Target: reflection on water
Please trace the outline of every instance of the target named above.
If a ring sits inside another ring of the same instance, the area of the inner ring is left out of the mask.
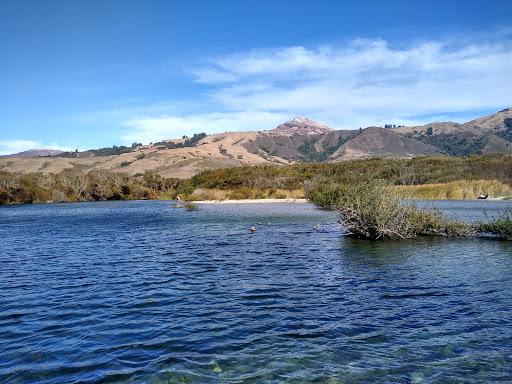
[[[418,239],[404,242],[372,242],[351,240],[340,235],[334,214],[303,204],[208,205],[195,212],[172,209],[169,202],[116,202],[6,207],[0,208],[0,237],[2,244],[0,279],[0,382],[13,383],[140,383],[257,383],[462,382],[493,382],[512,378],[512,247],[509,241],[483,240]],[[471,221],[481,218],[485,210],[502,210],[511,204],[500,202],[437,202],[451,215]],[[251,235],[247,229],[254,224],[258,231]]]

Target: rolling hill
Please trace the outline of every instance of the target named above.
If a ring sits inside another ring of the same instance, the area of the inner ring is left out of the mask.
[[[433,123],[417,127],[406,127],[396,128],[396,131],[409,138],[428,144],[435,146],[447,154],[455,156],[462,156],[493,153],[512,153],[512,108],[507,108],[497,113],[467,122],[462,124],[451,122],[443,122]]]
[[[66,169],[85,171],[105,169],[135,175],[152,169],[164,177],[187,178],[204,170],[250,165],[273,164],[290,164],[300,162],[340,161],[376,157],[392,157],[407,158],[429,155],[465,156],[474,154],[501,153],[512,153],[512,108],[507,108],[497,113],[464,123],[438,122],[421,126],[392,128],[371,127],[355,130],[334,130],[323,124],[304,117],[297,117],[270,130],[243,132],[228,132],[209,135],[199,134],[187,139],[174,139],[148,145],[136,145],[132,147],[116,147],[77,152],[49,153],[42,150],[33,150],[0,158],[0,170],[23,173],[35,172],[56,173]]]
[[[52,156],[57,156],[63,152],[62,150],[46,149],[33,149],[29,150],[13,154],[5,155],[1,155],[0,158],[10,158],[14,157],[23,158],[31,158],[35,157]]]

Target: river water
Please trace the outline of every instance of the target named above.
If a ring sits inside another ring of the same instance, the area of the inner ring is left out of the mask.
[[[262,204],[204,205],[197,211],[174,209],[169,201],[130,201],[0,207],[0,383],[409,383],[510,382],[512,373],[512,242],[484,239],[460,240],[433,238],[399,242],[354,241],[341,235],[334,214],[306,204]],[[451,216],[473,221],[506,209],[510,202],[434,202]],[[251,235],[249,228],[254,225],[258,230]]]

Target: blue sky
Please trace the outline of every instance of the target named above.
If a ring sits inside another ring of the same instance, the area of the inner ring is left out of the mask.
[[[268,129],[296,115],[305,115],[336,128],[356,128],[387,123],[418,124],[434,120],[465,121],[512,105],[512,44],[511,1],[283,1],[276,0],[242,1],[51,1],[3,0],[0,4],[0,155],[36,147],[83,149],[141,141],[145,143],[192,133]]]

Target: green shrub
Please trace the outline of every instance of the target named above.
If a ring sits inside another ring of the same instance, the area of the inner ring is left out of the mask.
[[[280,199],[284,199],[288,198],[288,194],[287,191],[279,190],[273,190],[271,194],[269,194],[269,198]]]
[[[263,199],[267,197],[266,192],[260,189],[256,189],[254,193],[253,198],[258,199]]]
[[[199,210],[199,206],[191,202],[187,201],[186,201],[182,203],[184,208],[188,211],[194,211]]]
[[[241,187],[243,188],[238,188],[234,190],[229,192],[228,197],[228,199],[237,200],[249,199],[253,198],[253,191],[251,188],[245,187]]]
[[[491,221],[485,222],[481,222],[477,223],[476,227],[478,232],[482,234],[490,233],[495,235],[500,238],[508,240],[512,240],[512,209],[509,209],[504,213],[496,218],[492,219]]]
[[[9,192],[6,190],[2,188],[0,188],[0,205],[5,204],[7,204],[9,201]]]
[[[349,234],[354,237],[364,239],[407,239],[422,235],[467,236],[473,234],[470,226],[464,223],[450,220],[438,210],[421,209],[405,201],[389,190],[370,182],[362,183],[341,186],[338,190],[338,197],[335,203],[330,205],[341,215],[341,222]]]
[[[339,200],[341,196],[343,189],[342,184],[336,182],[325,180],[321,181],[316,181],[305,184],[305,194],[306,198],[318,206],[325,208],[330,208],[334,206]]]

